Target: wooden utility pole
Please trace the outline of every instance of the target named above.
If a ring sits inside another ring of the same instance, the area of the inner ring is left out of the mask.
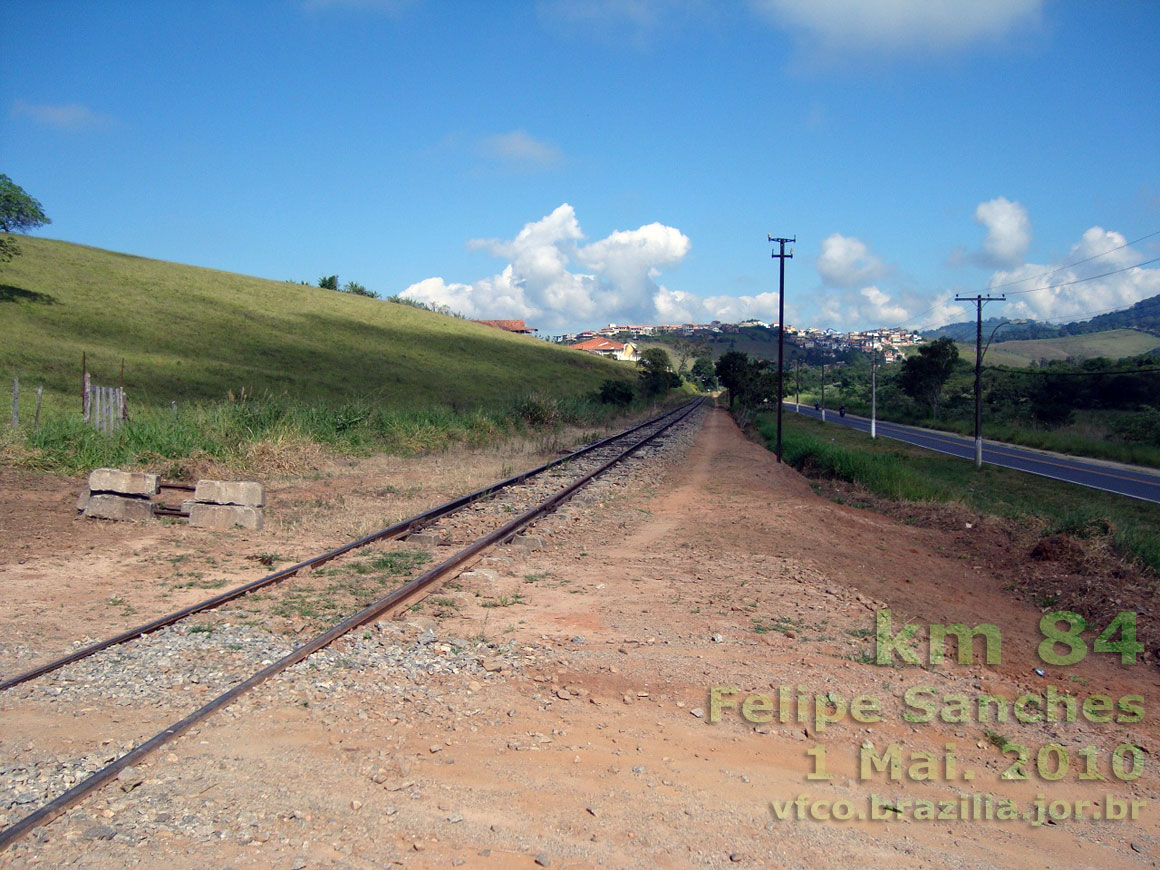
[[[778,462],[782,462],[782,429],[784,350],[784,304],[785,260],[793,257],[793,248],[787,255],[785,247],[787,243],[796,243],[796,238],[781,238],[768,235],[768,242],[777,242],[780,246],[779,252],[771,253],[772,258],[778,258],[780,267],[779,272],[778,368],[777,389],[777,411],[776,454]]]
[[[983,354],[982,333],[982,319],[981,315],[983,303],[991,301],[1005,301],[1005,294],[995,297],[978,295],[974,297],[955,296],[955,301],[976,302],[977,313],[975,384],[974,383],[975,403],[975,469],[981,469],[982,465],[981,403],[981,374]]]

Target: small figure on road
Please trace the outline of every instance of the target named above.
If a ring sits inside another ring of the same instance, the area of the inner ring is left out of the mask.
[[[815,409],[816,411],[820,411],[820,402],[816,401],[815,402]]]
[[[844,417],[846,412],[845,407],[844,405],[840,405],[839,411],[840,417]]]

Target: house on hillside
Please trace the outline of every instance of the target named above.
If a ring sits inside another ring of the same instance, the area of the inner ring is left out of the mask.
[[[598,355],[619,360],[634,362],[638,360],[640,356],[637,346],[631,342],[622,344],[613,340],[602,337],[597,337],[572,345],[573,348]]]
[[[520,334],[531,334],[537,331],[536,328],[528,327],[523,319],[482,319],[472,321],[474,322],[500,329],[510,332]]]

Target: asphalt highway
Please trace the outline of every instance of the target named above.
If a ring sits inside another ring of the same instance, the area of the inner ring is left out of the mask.
[[[1028,449],[983,439],[983,462],[990,463],[1147,501],[1160,503],[1160,471],[1083,459],[1060,454]],[[974,438],[878,420],[875,431],[879,435],[974,461]],[[826,409],[825,422],[849,426],[866,432],[870,432],[870,419],[848,413],[842,418],[836,409]],[[804,403],[799,407],[802,415],[820,419],[821,413]],[[795,403],[789,402],[782,413],[794,414]]]

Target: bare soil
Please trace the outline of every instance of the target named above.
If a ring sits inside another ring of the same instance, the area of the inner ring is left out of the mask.
[[[277,680],[174,743],[140,768],[140,784],[114,783],[0,856],[0,867],[475,867],[1142,867],[1160,855],[1156,769],[1160,680],[1152,663],[1121,664],[1115,655],[1090,653],[1074,667],[1045,666],[1037,654],[1041,609],[1011,593],[1012,558],[991,557],[1002,535],[988,524],[944,515],[942,528],[927,528],[818,497],[802,477],[742,435],[724,411],[711,411],[685,454],[639,467],[543,524],[544,548],[496,551],[388,627],[410,644],[424,631],[482,649],[480,670],[399,675],[363,667],[303,673]],[[218,534],[162,522],[140,527],[74,519],[79,482],[0,470],[0,674],[58,654],[81,637],[98,638],[204,596],[208,582],[248,580],[267,570],[255,557],[301,558],[535,461],[535,456],[463,455],[407,460],[384,458],[328,467],[314,479],[273,482],[266,530]],[[0,740],[6,765],[25,756],[114,749],[151,734],[175,718],[168,708],[93,704],[85,713],[59,703],[0,697]],[[887,811],[888,820],[776,819],[770,804],[806,795],[865,809],[872,793],[891,805],[922,799],[959,807],[960,795],[991,795],[994,801],[1146,801],[1136,820],[916,820]],[[905,721],[901,695],[925,685],[938,697],[1044,695],[1048,688],[1080,698],[1142,696],[1140,722]],[[1002,633],[1001,663],[874,665],[875,612],[889,607],[895,624],[994,623]],[[710,688],[716,686],[772,695],[782,686],[805,699],[806,719],[750,723],[734,708],[710,722]],[[907,763],[914,752],[957,755],[957,774],[919,778],[921,764],[895,782],[876,772],[863,780],[857,759],[864,745],[879,753],[897,742]],[[861,694],[881,699],[881,722],[815,725],[814,698],[824,711]],[[1127,783],[1111,775],[1111,752],[1124,743],[1142,747],[1144,775]],[[1015,757],[994,745],[1004,739],[1030,747],[1029,779],[1001,779]],[[1047,743],[1046,776],[1065,752],[1070,771],[1054,782],[1036,772],[1036,755]],[[825,747],[831,780],[810,780],[819,747]],[[1081,781],[1086,746],[1104,779]],[[1059,564],[1062,551],[1036,561],[1023,549],[1025,565]],[[991,546],[963,546],[970,535],[995,537]]]

